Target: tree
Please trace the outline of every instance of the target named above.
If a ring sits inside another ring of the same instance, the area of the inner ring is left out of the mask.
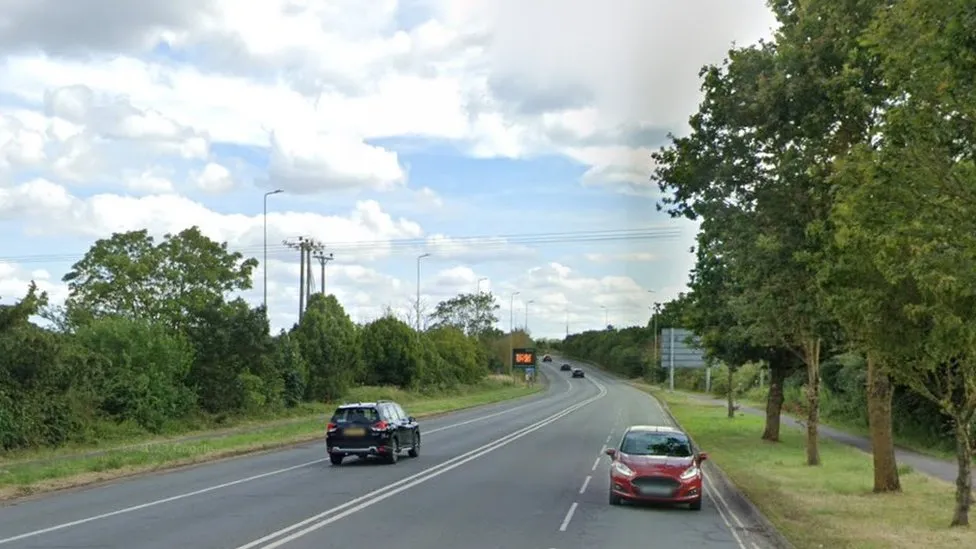
[[[238,411],[251,407],[253,399],[268,400],[266,388],[250,376],[260,377],[266,369],[272,347],[267,320],[262,308],[252,309],[241,297],[228,303],[221,298],[217,298],[206,306],[197,305],[194,322],[186,330],[187,337],[194,349],[194,361],[188,376],[188,382],[197,395],[201,406],[211,413]]]
[[[461,329],[451,326],[441,326],[428,331],[427,335],[433,343],[438,353],[451,368],[454,374],[461,383],[471,384],[481,380],[489,373],[484,355],[479,346],[478,341],[465,335]]]
[[[132,420],[149,432],[160,433],[167,420],[184,417],[191,412],[196,404],[194,395],[185,385],[193,360],[193,349],[185,339],[145,320],[130,320],[119,317],[102,317],[82,327],[75,335],[75,342],[94,356],[100,368],[90,368],[86,374],[97,389],[100,410],[119,421]]]
[[[319,401],[328,401],[341,397],[361,374],[362,357],[355,326],[334,295],[313,294],[309,299],[308,307],[294,334],[302,351],[302,355],[308,363],[309,373],[306,396],[306,400]]]
[[[68,314],[76,324],[89,316],[116,315],[162,322],[180,329],[196,311],[210,306],[213,300],[230,292],[251,288],[251,275],[258,262],[254,258],[244,259],[241,253],[228,251],[227,243],[218,243],[206,237],[194,226],[174,235],[168,233],[158,245],[147,230],[114,233],[110,238],[97,240],[82,259],[62,278],[68,285],[70,293],[67,302]]]
[[[420,340],[416,331],[402,321],[391,316],[384,316],[368,324],[363,328],[362,339],[362,352],[367,374],[367,383],[371,385],[389,385],[405,388],[417,387],[422,376],[423,364]]]
[[[430,316],[432,328],[449,326],[457,328],[467,335],[472,336],[478,336],[490,330],[499,320],[496,313],[500,307],[497,303],[494,295],[488,292],[478,292],[480,293],[461,294],[437,304]]]
[[[936,403],[953,420],[957,451],[956,501],[951,526],[968,526],[972,497],[973,424],[976,413],[976,278],[971,267],[976,251],[976,223],[971,212],[976,205],[973,128],[976,117],[976,87],[970,78],[974,67],[971,31],[975,16],[968,1],[905,0],[881,12],[864,39],[871,53],[880,61],[890,100],[873,128],[876,138],[853,153],[848,163],[850,177],[840,189],[834,221],[845,230],[840,245],[850,252],[862,251],[870,283],[861,297],[870,315],[893,311],[900,326],[882,342],[895,345],[880,357],[898,365],[889,369],[894,378]]]

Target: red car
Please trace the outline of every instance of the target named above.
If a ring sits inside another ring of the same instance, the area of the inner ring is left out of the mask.
[[[698,451],[686,433],[673,427],[663,426],[636,425],[628,428],[623,435],[619,448],[607,448],[606,453],[611,457],[609,503],[617,506],[623,501],[636,501],[688,504],[692,510],[700,510],[702,506],[703,483],[700,465],[707,457],[706,453]]]

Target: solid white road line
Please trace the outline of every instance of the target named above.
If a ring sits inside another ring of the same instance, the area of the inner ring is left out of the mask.
[[[160,505],[189,498],[222,489],[289,472],[306,467],[329,461],[329,458],[321,458],[296,465],[259,474],[160,499],[68,522],[6,538],[0,539],[0,545],[49,533],[120,515],[125,514]],[[466,425],[496,417],[516,411],[539,403],[534,401],[519,406],[457,423],[426,431],[427,435]],[[571,391],[574,386],[567,381],[567,389],[561,396]]]
[[[595,471],[599,465],[601,460],[601,459],[599,456],[595,461],[591,469],[591,471]]]
[[[40,535],[124,514],[159,505],[192,497],[225,488],[280,474],[323,462],[329,460],[325,458],[307,462],[286,468],[248,477],[193,491],[113,511],[29,532],[11,537],[0,539],[0,544],[5,544]]]
[[[559,531],[564,532],[567,528],[578,506],[578,502],[573,502],[559,528]]]
[[[587,475],[579,491],[579,494],[583,494],[588,486],[593,476]]]
[[[580,409],[604,397],[607,393],[606,387],[592,380],[599,390],[598,394],[525,428],[500,438],[490,443],[379,489],[373,491],[299,522],[241,546],[235,549],[250,549],[277,538],[281,538],[262,547],[262,549],[275,549],[310,533],[387,499],[399,493],[421,484],[496,450],[547,426]],[[279,537],[294,531],[286,537]]]

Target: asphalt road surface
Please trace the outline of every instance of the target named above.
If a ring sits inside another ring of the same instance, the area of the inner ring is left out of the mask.
[[[321,441],[290,449],[24,500],[0,508],[0,549],[49,548],[186,549],[312,549],[373,546],[412,549],[550,549],[655,547],[660,548],[757,549],[771,546],[737,505],[735,495],[723,482],[707,488],[703,510],[608,504],[609,460],[602,450],[617,443],[624,427],[630,424],[671,423],[653,398],[581,364],[588,377],[573,380],[568,372],[543,364],[551,383],[543,395],[421,421],[423,441],[420,458],[403,457],[395,466],[348,458],[341,467],[330,466]]]

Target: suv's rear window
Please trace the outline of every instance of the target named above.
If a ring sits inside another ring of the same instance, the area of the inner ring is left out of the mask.
[[[377,410],[372,407],[352,407],[348,408],[338,408],[333,415],[333,421],[337,423],[360,422],[358,423],[367,422],[373,423],[379,421],[380,418]]]

